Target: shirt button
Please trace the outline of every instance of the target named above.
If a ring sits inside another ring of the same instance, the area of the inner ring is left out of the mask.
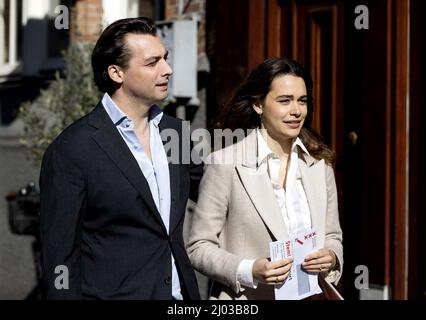
[[[164,279],[165,286],[166,285],[170,285],[171,283],[171,277],[170,276]]]

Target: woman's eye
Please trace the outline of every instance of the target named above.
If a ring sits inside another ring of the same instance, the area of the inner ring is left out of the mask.
[[[302,106],[303,105],[307,104],[307,100],[305,99],[301,100],[299,100],[299,102]]]

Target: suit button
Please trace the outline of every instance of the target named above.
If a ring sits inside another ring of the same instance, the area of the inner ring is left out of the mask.
[[[170,276],[164,279],[165,286],[166,285],[170,285],[171,283],[171,277]]]

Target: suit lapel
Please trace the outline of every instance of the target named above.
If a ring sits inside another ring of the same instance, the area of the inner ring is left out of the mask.
[[[172,148],[168,148],[167,152],[170,182],[170,194],[171,198],[170,213],[170,218],[169,233],[172,234],[172,233],[180,221],[184,217],[176,210],[178,209],[177,202],[177,198],[179,194],[180,178],[180,163],[172,163],[171,159],[172,159],[170,152],[177,152],[173,149],[177,147],[172,145]],[[180,162],[182,158],[182,150],[181,146],[182,138],[182,128],[180,128],[171,121],[167,115],[163,115],[163,118],[159,125],[160,134],[166,129],[172,129],[178,134],[179,140],[172,142],[172,143],[178,143],[179,153],[177,154],[181,155]],[[168,137],[162,135],[162,141],[164,146],[167,143],[171,143],[164,139]]]
[[[173,164],[169,163],[170,186],[171,201],[170,212],[170,226],[169,230],[170,234],[173,232],[176,227],[183,216],[179,215],[179,212],[175,210],[178,208],[177,204],[177,200],[176,198],[179,193],[180,178],[179,177],[179,164]]]
[[[255,129],[247,137],[238,144],[239,149],[236,154],[244,154],[243,165],[237,165],[236,167],[242,183],[248,195],[261,218],[274,237],[277,239],[287,239],[288,236],[281,211],[276,200],[268,174],[266,170],[261,170],[257,168],[257,134]]]
[[[307,196],[312,222],[312,228],[316,231],[318,236],[317,238],[319,242],[317,244],[320,249],[323,245],[323,240],[325,236],[324,224],[327,202],[324,191],[328,189],[325,183],[325,164],[324,160],[316,162],[309,155],[304,155],[305,160],[299,159],[299,165],[302,179],[302,183]]]
[[[139,167],[138,163],[117,130],[103,107],[100,102],[89,118],[89,124],[99,129],[91,136],[99,146],[109,157],[116,165],[127,179],[140,194],[142,198],[154,214],[156,219],[166,233],[166,229],[151,194],[149,186]]]

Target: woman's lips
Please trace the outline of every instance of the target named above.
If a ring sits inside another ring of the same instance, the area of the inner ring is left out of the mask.
[[[300,127],[301,121],[284,121],[285,124],[292,129],[298,129]]]

